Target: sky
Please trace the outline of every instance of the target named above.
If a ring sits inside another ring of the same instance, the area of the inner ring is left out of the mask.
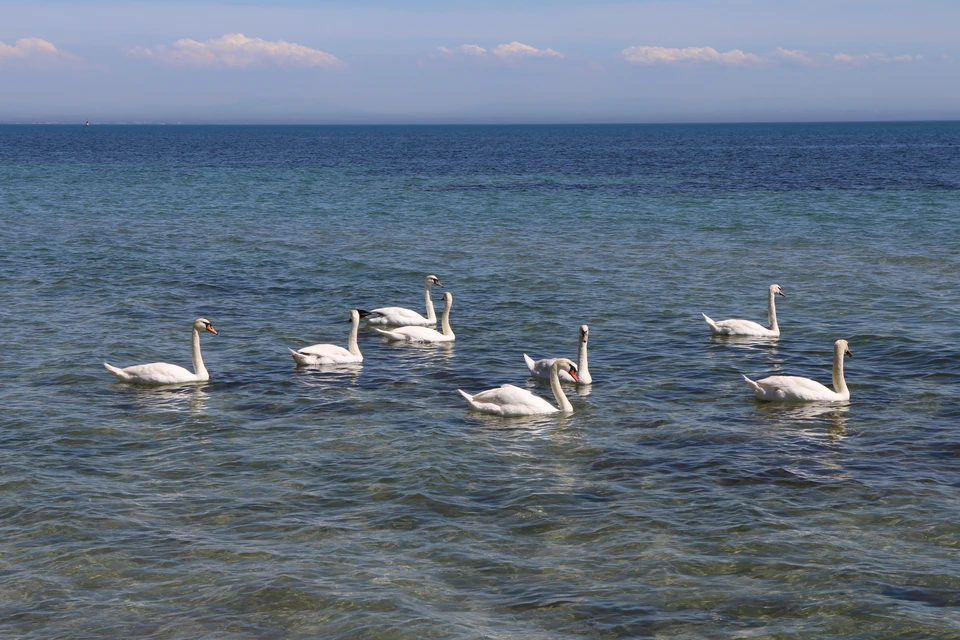
[[[960,119],[960,2],[953,0],[648,0],[593,2],[570,0],[429,0],[390,3],[383,0],[162,2],[157,0],[31,2],[0,0],[0,122],[183,123],[310,123],[325,124],[703,122],[894,120]]]

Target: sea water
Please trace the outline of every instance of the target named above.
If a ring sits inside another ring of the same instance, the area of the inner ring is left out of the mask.
[[[790,637],[923,638],[960,637],[960,123],[652,126],[298,127],[7,126],[0,135],[0,635],[21,638],[669,638]],[[401,305],[423,312],[423,278],[431,273],[453,294],[454,345],[394,345],[367,328],[360,331],[362,366],[297,370],[286,349],[320,342],[347,345],[349,309]],[[549,384],[529,379],[522,355],[576,358],[579,325],[589,324],[591,387],[567,386],[574,414],[509,420],[468,411],[461,396],[510,382],[552,400]],[[756,402],[741,376],[803,375],[830,385],[832,343],[847,338],[849,405],[777,406]],[[102,366],[166,361],[190,367],[190,325],[203,315],[220,331],[201,337],[209,384],[144,390],[120,384]],[[779,341],[712,339],[701,314],[766,322],[766,289],[778,283]]]

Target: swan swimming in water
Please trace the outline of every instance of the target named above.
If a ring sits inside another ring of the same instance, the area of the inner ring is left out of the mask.
[[[428,275],[425,279],[425,305],[427,313],[426,317],[413,310],[400,307],[386,307],[373,309],[370,317],[366,318],[367,325],[419,326],[432,326],[436,324],[437,319],[431,295],[432,286],[444,287],[436,275]]]
[[[559,408],[527,390],[508,384],[472,395],[458,389],[459,393],[464,397],[469,407],[474,410],[507,417],[560,413],[573,413],[573,408],[562,388],[559,378],[559,372],[563,371],[569,374],[573,380],[577,380],[577,367],[570,359],[559,358],[551,365],[550,384]]]
[[[849,400],[850,393],[845,382],[843,364],[844,354],[853,357],[846,340],[837,340],[834,344],[834,355],[832,375],[834,391],[824,385],[808,378],[793,376],[774,376],[754,381],[743,375],[744,379],[753,391],[757,399],[768,401],[797,402],[844,402]]]
[[[364,310],[352,309],[351,314],[351,320],[352,324],[348,340],[348,348],[344,348],[333,344],[316,344],[297,350],[289,349],[295,362],[299,366],[342,364],[359,363],[363,361],[363,357],[359,349],[357,341],[360,318],[368,316],[372,313]]]
[[[152,386],[179,384],[195,382],[204,382],[209,380],[209,374],[203,363],[200,345],[200,331],[205,330],[214,334],[218,333],[207,319],[199,318],[192,324],[192,359],[195,373],[180,366],[162,362],[131,366],[122,369],[103,362],[106,369],[115,375],[119,381],[137,385]]]
[[[589,330],[588,325],[584,324],[579,327],[579,340],[577,370],[577,382],[584,385],[592,383],[592,377],[589,372],[587,352],[588,348]],[[550,378],[552,366],[557,358],[543,359],[535,361],[524,352],[523,356],[532,376],[537,378],[546,379]],[[574,378],[561,368],[559,375],[560,380],[564,382],[575,382]]]
[[[775,303],[775,295],[786,296],[778,284],[772,284],[768,289],[768,314],[769,328],[752,321],[739,319],[724,320],[715,322],[705,314],[702,314],[711,331],[711,335],[721,336],[779,337],[780,331],[777,322]]]
[[[455,341],[455,335],[451,328],[449,320],[450,312],[452,306],[453,296],[448,290],[444,295],[445,306],[442,315],[442,333],[432,328],[420,326],[405,326],[393,330],[375,329],[384,336],[389,340],[394,341],[417,342],[451,342]]]

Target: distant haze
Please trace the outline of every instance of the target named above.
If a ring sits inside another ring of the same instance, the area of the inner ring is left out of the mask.
[[[673,0],[593,3],[559,0],[384,2],[371,0],[315,2],[163,2],[150,0],[131,2],[0,2],[0,122],[185,123],[400,123],[673,122],[960,119],[960,3],[944,0]]]

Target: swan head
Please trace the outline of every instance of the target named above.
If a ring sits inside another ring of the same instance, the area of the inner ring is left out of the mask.
[[[852,358],[853,356],[848,344],[847,340],[840,339],[835,342],[835,349],[839,352],[844,354]]]
[[[568,373],[572,377],[574,381],[578,381],[577,368],[576,364],[572,361],[565,358],[558,358],[552,368]]]
[[[358,320],[363,318],[380,316],[380,314],[361,309],[351,309],[351,321]]]
[[[584,325],[586,324],[580,326],[579,330],[580,340],[581,343],[587,343],[589,336],[589,330],[588,325]]]
[[[774,294],[778,294],[781,296],[785,297],[785,294],[780,286],[776,284],[772,284],[769,288],[769,291]]]
[[[443,287],[441,281],[434,275],[429,275],[425,277],[425,282],[428,287],[433,286]]]
[[[218,334],[217,330],[213,327],[209,320],[205,318],[199,318],[193,322],[193,326],[194,330],[198,331],[205,330],[210,332],[216,335]]]
[[[452,304],[453,296],[451,292],[448,291],[444,293],[443,298],[445,302],[448,306]]]

